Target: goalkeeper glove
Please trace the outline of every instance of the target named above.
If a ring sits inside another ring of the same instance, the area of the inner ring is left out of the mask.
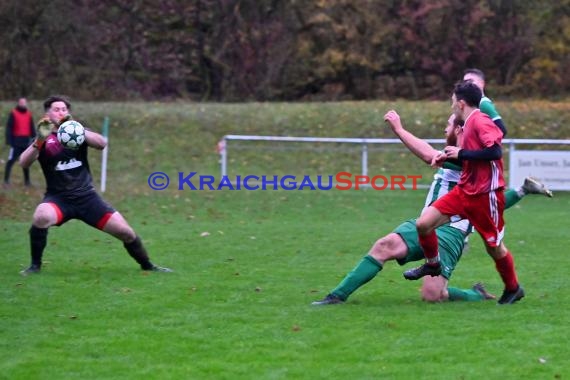
[[[36,126],[36,130],[37,134],[35,145],[40,148],[44,143],[46,138],[51,134],[55,125],[49,118],[45,117],[39,120]]]
[[[58,126],[59,126],[68,121],[73,120],[73,118],[71,114],[68,114],[65,116],[59,121]]]

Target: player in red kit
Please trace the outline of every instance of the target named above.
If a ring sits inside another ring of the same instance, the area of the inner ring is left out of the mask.
[[[490,118],[479,110],[478,106],[482,96],[481,90],[472,82],[462,81],[455,86],[452,97],[452,109],[457,118],[464,121],[462,142],[457,146],[448,146],[433,158],[432,163],[439,166],[446,160],[459,160],[462,165],[462,173],[458,185],[446,195],[435,202],[423,212],[417,221],[417,230],[426,261],[424,265],[404,272],[404,277],[412,281],[427,275],[438,276],[442,272],[438,251],[438,239],[434,229],[450,221],[453,214],[469,220],[483,239],[487,252],[494,260],[505,287],[498,304],[511,304],[524,297],[524,291],[518,282],[513,257],[503,242],[504,232],[503,210],[505,205],[503,167],[501,141],[502,133]]]

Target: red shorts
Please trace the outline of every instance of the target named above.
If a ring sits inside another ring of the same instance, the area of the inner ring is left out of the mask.
[[[504,237],[504,223],[503,214],[505,203],[505,199],[503,190],[499,190],[481,194],[471,195],[464,193],[459,186],[455,186],[449,193],[435,201],[432,206],[439,210],[442,214],[450,216],[457,215],[469,221],[489,246],[494,247],[498,246]]]

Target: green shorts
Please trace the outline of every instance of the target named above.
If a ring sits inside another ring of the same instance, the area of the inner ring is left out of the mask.
[[[438,237],[439,251],[440,260],[442,265],[442,276],[449,280],[462,254],[464,243],[465,234],[461,230],[451,227],[448,223],[435,229]],[[408,248],[408,252],[405,258],[396,260],[401,266],[407,263],[424,259],[424,254],[419,242],[415,219],[411,219],[398,226],[393,232],[401,236]]]

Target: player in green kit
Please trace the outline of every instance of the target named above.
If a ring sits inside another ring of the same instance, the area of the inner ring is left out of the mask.
[[[503,137],[506,136],[507,132],[506,126],[504,124],[500,115],[491,99],[485,95],[484,91],[485,87],[485,77],[484,73],[480,70],[475,68],[471,68],[464,71],[463,80],[472,82],[478,87],[479,87],[483,95],[479,104],[480,111],[488,115],[493,121],[501,130],[503,133]]]

